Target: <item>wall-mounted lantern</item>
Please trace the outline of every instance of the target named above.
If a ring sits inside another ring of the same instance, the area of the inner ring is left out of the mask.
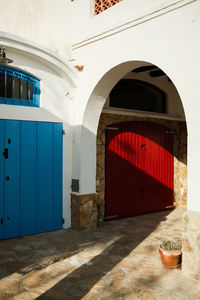
[[[5,48],[4,47],[0,47],[0,63],[2,64],[6,64],[14,62],[12,61],[14,60],[12,60],[8,58],[6,58]]]

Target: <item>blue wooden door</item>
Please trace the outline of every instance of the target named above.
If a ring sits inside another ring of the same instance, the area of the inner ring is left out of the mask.
[[[4,120],[0,120],[0,150],[2,154],[0,157],[0,221],[0,239],[25,235],[63,228],[62,227],[62,123],[39,122]]]
[[[5,190],[4,187],[4,149],[4,128],[4,120],[0,120],[0,239],[3,239],[4,237],[4,202],[5,204],[4,197]]]

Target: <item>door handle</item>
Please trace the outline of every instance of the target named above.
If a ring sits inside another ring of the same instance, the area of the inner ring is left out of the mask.
[[[141,146],[140,144],[140,146],[142,150],[145,146],[146,148],[146,144],[142,144]]]
[[[138,190],[142,193],[146,190],[143,189]]]
[[[6,181],[9,181],[10,179],[9,175],[8,177],[7,175],[5,178]]]
[[[4,159],[8,159],[8,148],[5,148],[3,153],[4,157]]]
[[[3,224],[3,218],[1,216],[0,223],[1,224]]]

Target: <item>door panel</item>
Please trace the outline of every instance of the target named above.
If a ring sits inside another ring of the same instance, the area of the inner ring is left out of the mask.
[[[53,216],[54,222],[54,229],[58,229],[62,228],[62,177],[62,163],[63,159],[62,142],[63,139],[62,134],[62,124],[58,123],[54,125],[53,137],[53,141],[54,145],[53,144],[54,154],[53,152],[54,157],[53,162],[54,160],[54,167],[53,165],[54,173],[54,205],[53,209],[54,217]]]
[[[24,235],[31,234],[37,232],[37,188],[36,190],[37,182],[37,145],[36,126],[37,122],[30,122],[22,121],[21,124],[21,234]]]
[[[115,216],[119,218],[132,216],[163,210],[168,206],[173,205],[173,136],[166,133],[166,131],[163,127],[156,124],[145,122],[126,122],[113,125],[119,130],[108,130],[106,134],[106,217]]]
[[[38,133],[37,131],[38,137],[38,230],[41,232],[45,231],[52,230],[53,226],[53,205],[54,207],[53,198],[53,126],[51,123],[47,123],[43,122],[44,123],[38,123]]]
[[[5,221],[4,214],[4,177],[4,157],[3,153],[5,148],[4,145],[4,120],[0,120],[0,239],[3,239],[4,237],[4,225]]]
[[[8,148],[8,159],[5,159],[5,238],[14,237],[20,235],[20,174],[20,121],[15,121],[5,120],[5,148]]]

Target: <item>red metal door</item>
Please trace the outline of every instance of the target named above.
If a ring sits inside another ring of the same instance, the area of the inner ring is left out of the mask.
[[[151,212],[161,211],[173,205],[173,135],[168,132],[163,126],[148,122],[137,121],[135,122],[129,122],[114,124],[106,131],[106,194],[105,217],[121,218],[134,216]]]

